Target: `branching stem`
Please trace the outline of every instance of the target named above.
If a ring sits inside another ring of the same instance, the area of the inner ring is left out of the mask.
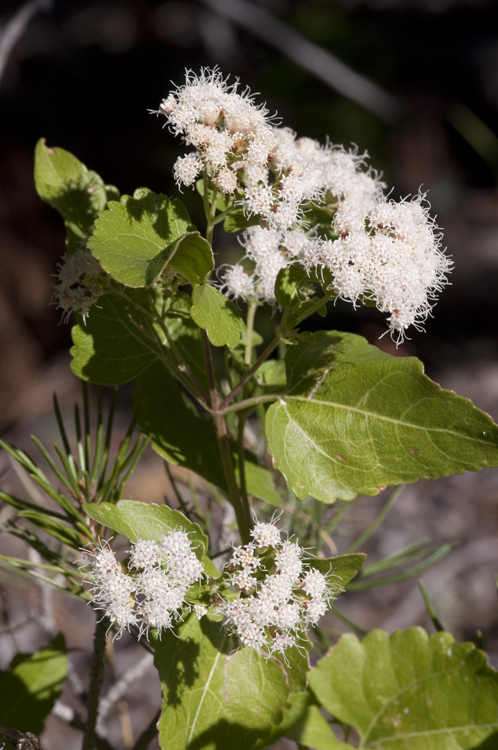
[[[224,417],[219,411],[219,398],[216,386],[214,371],[209,340],[205,331],[201,329],[201,337],[206,371],[209,387],[209,392],[214,425],[216,432],[222,465],[227,486],[228,496],[230,502],[234,508],[241,538],[243,544],[248,544],[250,537],[251,519],[248,504],[242,501],[234,470],[229,442],[229,437]]]

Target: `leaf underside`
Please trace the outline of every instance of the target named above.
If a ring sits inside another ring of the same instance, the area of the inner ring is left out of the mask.
[[[444,390],[424,375],[422,363],[414,357],[400,358],[385,354],[359,336],[331,331],[315,332],[315,342],[301,342],[287,351],[286,362],[288,390],[267,412],[266,430],[275,465],[285,476],[289,486],[301,500],[310,495],[324,502],[333,502],[337,498],[351,500],[359,493],[375,495],[389,485],[414,482],[421,478],[431,478],[498,465],[498,426],[468,400]]]

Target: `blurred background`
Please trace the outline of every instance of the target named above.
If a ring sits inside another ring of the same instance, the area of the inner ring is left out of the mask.
[[[67,410],[79,394],[79,385],[69,369],[70,327],[62,324],[52,302],[52,276],[64,250],[64,229],[57,214],[38,199],[33,186],[33,150],[39,138],[69,151],[125,194],[142,185],[159,192],[174,193],[171,166],[183,147],[148,110],[156,110],[173,83],[182,84],[185,70],[216,66],[260,94],[260,99],[300,135],[369,151],[372,166],[382,171],[396,198],[426,190],[456,268],[423,333],[413,332],[397,351],[388,337],[378,338],[385,330],[384,318],[375,310],[337,303],[325,325],[355,332],[394,354],[419,356],[431,378],[462,395],[498,419],[498,30],[495,19],[498,3],[485,0],[32,0],[27,3],[0,1],[0,419],[9,440],[27,449],[33,433],[50,443],[55,434],[51,406],[54,389]],[[495,570],[498,557],[498,471],[486,471],[408,486],[383,527],[364,547],[373,561],[425,536],[434,544],[459,540],[459,548],[423,576],[443,623],[457,638],[475,640],[479,629],[492,661],[498,667]],[[402,585],[348,594],[341,606],[364,627],[396,628],[419,624],[431,629],[415,579]],[[48,640],[36,621],[40,596],[4,586],[3,622],[0,626],[0,669],[6,665],[17,648],[30,651]],[[57,629],[63,629],[84,673],[84,651],[91,643],[93,614],[55,597],[52,611]],[[158,502],[168,490],[162,462],[150,452],[130,485],[128,496]],[[134,698],[128,702],[136,733],[148,722],[158,703],[158,687],[149,673],[133,686]],[[79,747],[78,735],[51,718],[45,742],[48,749]],[[351,523],[361,532],[386,500],[382,497],[360,499],[351,514]],[[132,747],[115,706],[110,721],[116,747]],[[117,666],[118,673],[134,662],[133,644],[124,637]],[[232,236],[220,250],[228,258],[239,252]],[[4,479],[12,489],[18,481],[11,468]],[[183,198],[194,214],[198,208],[187,191]],[[347,626],[331,617],[330,626],[337,633]],[[121,419],[125,425],[128,394],[125,388]]]

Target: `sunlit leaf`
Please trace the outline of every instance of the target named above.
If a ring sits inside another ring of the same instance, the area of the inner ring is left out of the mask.
[[[137,288],[151,285],[159,276],[178,247],[176,241],[187,232],[196,231],[183,204],[177,199],[170,200],[164,194],[157,194],[146,188],[140,188],[134,192],[133,196],[124,195],[119,202],[111,201],[96,223],[94,232],[87,245],[104,269],[116,280],[128,286]]]
[[[184,234],[170,246],[168,248],[170,255],[169,265],[186,277],[192,286],[198,285],[202,283],[214,268],[214,259],[211,247],[207,241],[201,236],[199,232],[189,232]]]
[[[352,634],[345,634],[309,674],[310,686],[320,703],[336,718],[353,727],[361,736],[360,748],[399,750],[466,750],[496,747],[498,742],[498,673],[487,665],[485,654],[470,643],[457,643],[449,633],[440,632],[429,637],[421,628],[412,628],[406,631],[397,631],[390,636],[383,630],[373,630],[361,642]]]
[[[235,652],[220,622],[206,615],[199,621],[192,615],[178,630],[179,638],[167,631],[155,647],[155,662],[163,687],[163,706],[159,727],[161,747],[165,750],[198,750],[206,748],[236,748],[240,750],[250,750],[259,739],[268,736],[273,725],[282,722],[284,708],[290,694],[304,689],[306,682],[307,657],[294,649],[288,653],[288,665],[275,659],[265,660],[247,647]]]
[[[140,540],[150,540],[160,543],[164,535],[175,530],[182,530],[188,533],[197,557],[203,562],[206,571],[210,576],[219,577],[219,572],[212,562],[206,555],[209,544],[208,538],[203,532],[199,525],[189,520],[184,514],[165,505],[160,505],[129,500],[122,500],[116,503],[87,504],[82,507],[91,518],[121,534],[133,542]]]
[[[89,170],[72,154],[60,148],[48,147],[42,138],[37,144],[35,152],[35,182],[37,191],[41,198],[58,211],[64,219],[67,233],[67,246],[69,253],[81,247],[92,231],[94,223],[100,212],[104,210],[109,199],[120,195],[114,187],[106,186],[98,174]]]
[[[310,495],[324,502],[333,502],[337,498],[351,500],[359,493],[374,495],[389,485],[414,482],[420,478],[435,477],[498,465],[498,425],[469,401],[441,388],[424,375],[422,363],[415,358],[393,357],[368,344],[362,337],[333,331],[315,333],[315,343],[302,342],[288,350],[286,357],[288,391],[267,411],[266,430],[275,465],[285,476],[289,486],[301,500]]]
[[[227,345],[232,349],[239,343],[240,335],[246,328],[245,324],[234,304],[224,295],[208,283],[205,283],[195,289],[192,296],[193,304],[191,310],[192,319],[206,332],[209,339],[214,346],[222,346]]]

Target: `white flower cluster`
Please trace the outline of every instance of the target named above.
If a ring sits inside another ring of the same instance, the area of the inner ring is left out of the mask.
[[[58,282],[55,286],[56,305],[64,311],[63,317],[66,321],[71,312],[80,312],[84,319],[88,314],[91,307],[103,293],[106,275],[99,263],[87,249],[78,249],[72,254],[63,258],[63,262],[59,267],[56,277]]]
[[[194,553],[188,534],[181,530],[175,530],[163,536],[160,544],[149,540],[139,540],[131,547],[127,571],[117,560],[108,543],[104,542],[93,553],[85,552],[90,559],[91,571],[87,580],[90,584],[94,602],[117,628],[118,636],[132,625],[138,625],[141,634],[155,628],[159,638],[163,629],[171,628],[174,621],[180,618],[186,603],[185,596],[193,584],[200,581],[204,573],[204,566]]]
[[[247,545],[234,548],[233,557],[224,567],[225,581],[240,593],[240,597],[229,602],[218,597],[214,607],[223,615],[225,627],[236,636],[242,646],[250,646],[270,655],[302,644],[304,633],[311,625],[315,625],[326,611],[328,604],[341,589],[303,559],[304,551],[298,544],[281,538],[281,533],[275,524],[258,522],[251,532],[253,541]]]
[[[327,269],[333,274],[330,292],[355,304],[372,299],[379,309],[388,314],[391,332],[401,341],[407,326],[423,323],[432,308],[436,294],[445,285],[452,263],[440,250],[440,234],[429,214],[424,194],[400,203],[386,199],[378,173],[366,167],[366,156],[328,143],[324,146],[309,138],[298,138],[289,128],[273,126],[264,107],[256,105],[248,91],[237,93],[238,83],[228,85],[218,70],[201,70],[200,76],[187,71],[186,82],[161,103],[159,112],[165,115],[172,130],[197,150],[177,159],[174,170],[177,184],[191,186],[203,170],[222,193],[233,196],[236,205],[241,205],[248,216],[258,216],[261,224],[250,228],[243,234],[242,243],[253,266],[249,275],[241,264],[224,269],[222,276],[222,289],[229,297],[275,304],[274,285],[279,270],[292,262],[302,262],[306,268]],[[308,212],[313,208],[321,210],[322,223],[328,219],[329,231],[320,233],[315,217]]]

